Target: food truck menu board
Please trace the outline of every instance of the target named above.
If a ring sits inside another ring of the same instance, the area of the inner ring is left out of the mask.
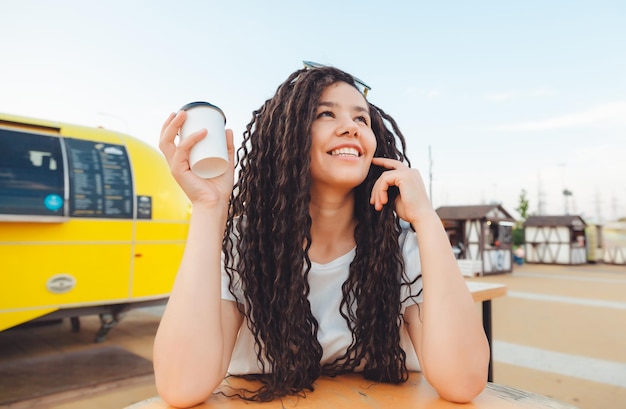
[[[66,147],[70,165],[69,169],[70,181],[70,217],[77,217],[133,218],[133,194],[132,175],[128,155],[125,146],[69,138],[65,138]]]

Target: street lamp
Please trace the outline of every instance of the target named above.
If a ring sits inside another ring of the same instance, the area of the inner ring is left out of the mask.
[[[568,202],[569,201],[568,198],[573,195],[573,192],[567,189],[564,189],[562,193],[563,193],[564,199],[564,211],[565,215],[569,215]]]

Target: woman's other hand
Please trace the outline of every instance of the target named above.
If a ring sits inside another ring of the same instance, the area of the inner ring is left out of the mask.
[[[379,212],[388,203],[389,199],[388,193],[389,187],[394,186],[399,189],[399,194],[394,203],[395,210],[398,216],[404,220],[410,223],[415,227],[421,216],[427,212],[430,213],[433,211],[431,203],[426,192],[422,178],[418,170],[410,168],[403,163],[397,160],[385,158],[374,157],[371,164],[380,166],[386,169],[375,183],[370,198],[370,202]]]

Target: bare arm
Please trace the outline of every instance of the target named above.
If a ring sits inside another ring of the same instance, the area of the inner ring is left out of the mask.
[[[434,210],[432,219],[424,218],[415,226],[420,245],[420,259],[422,267],[422,281],[424,289],[423,302],[419,307],[415,305],[407,308],[405,315],[408,330],[418,355],[426,379],[435,387],[442,398],[456,402],[469,402],[482,391],[486,383],[489,358],[489,348],[483,328],[473,300],[452,253],[447,237]]]
[[[371,202],[379,211],[387,202],[387,190],[389,186],[398,186],[400,194],[394,205],[398,215],[412,225],[418,235],[424,292],[422,305],[408,307],[405,313],[405,321],[425,377],[443,399],[458,402],[469,402],[483,390],[486,383],[489,358],[489,348],[479,315],[459,268],[440,220],[430,204],[419,172],[391,159],[374,158],[373,163],[393,170],[384,173],[374,187]]]
[[[178,129],[186,116],[182,113],[175,117],[170,116],[164,125],[161,136],[160,147],[169,163],[173,175],[194,204],[184,255],[165,311],[156,335],[154,346],[154,362],[157,390],[166,402],[176,407],[189,407],[206,400],[224,378],[242,318],[234,302],[221,300],[221,250],[228,209],[228,198],[232,189],[233,169],[233,149],[232,132],[228,132],[228,141],[231,169],[223,176],[209,180],[200,179],[189,170],[188,157],[190,147],[207,134],[204,130],[175,146],[174,141]]]

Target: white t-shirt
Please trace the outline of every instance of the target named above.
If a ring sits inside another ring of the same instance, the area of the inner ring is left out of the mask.
[[[309,278],[310,291],[309,298],[312,313],[319,323],[318,340],[323,349],[322,364],[330,363],[345,353],[352,341],[352,335],[345,320],[339,312],[342,297],[341,286],[349,276],[349,267],[355,255],[355,248],[346,254],[324,264],[312,263]],[[228,373],[237,375],[246,374],[261,373],[262,369],[256,357],[254,337],[245,321],[240,330],[231,359]],[[421,270],[416,234],[407,226],[401,233],[399,240],[403,255],[408,283],[412,282],[420,274]],[[404,300],[401,309],[402,313],[408,306],[422,302],[422,282],[421,277],[411,285],[403,285],[399,302]],[[400,344],[407,356],[407,368],[411,371],[419,371],[420,369],[416,354],[405,326],[400,327]],[[229,291],[229,275],[222,270],[222,299],[245,303],[241,285],[235,286],[236,299]]]

